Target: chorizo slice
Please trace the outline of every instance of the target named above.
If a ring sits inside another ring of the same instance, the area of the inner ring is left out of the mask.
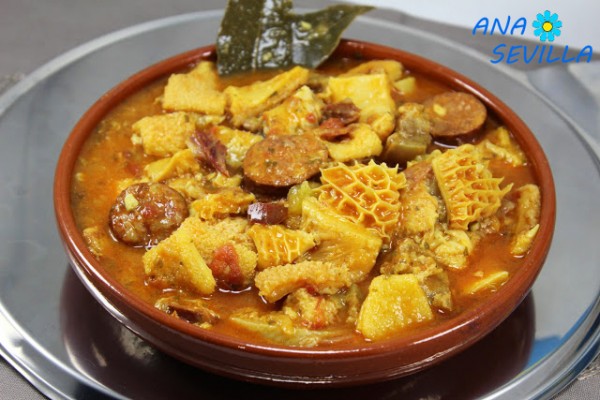
[[[341,137],[350,134],[351,128],[345,124],[341,119],[337,118],[328,118],[321,123],[320,126],[311,131],[322,139],[327,141],[331,141]]]
[[[318,173],[322,165],[327,161],[328,153],[326,146],[313,134],[304,134],[300,135],[286,135],[282,136],[272,135],[253,145],[248,151],[243,163],[244,176],[256,184],[274,187],[286,187],[303,182]]]
[[[109,214],[109,226],[116,239],[131,246],[152,246],[166,238],[177,229],[184,219],[188,217],[189,211],[184,197],[177,191],[162,183],[140,183],[129,186],[119,194]]]
[[[225,145],[218,140],[215,136],[208,132],[202,131],[196,131],[190,138],[187,143],[188,146],[192,151],[195,157],[202,163],[211,167],[211,168],[227,177],[230,176],[226,163],[227,149]]]
[[[431,134],[435,137],[452,137],[474,133],[480,129],[486,120],[487,114],[486,108],[482,102],[474,96],[470,94],[461,92],[445,92],[428,99],[423,103],[427,111],[431,118],[432,128]]]
[[[213,254],[213,259],[208,266],[211,270],[215,278],[221,287],[231,290],[232,289],[241,289],[244,285],[244,275],[240,265],[240,260],[235,248],[231,243],[226,243],[226,244],[216,249]]]
[[[287,218],[288,214],[288,210],[282,203],[266,202],[259,202],[249,205],[247,213],[250,222],[269,225],[275,225],[283,223]]]
[[[348,100],[347,101],[330,104],[326,105],[323,114],[325,119],[334,118],[341,120],[344,125],[348,125],[355,122],[358,122],[360,118],[360,110],[355,104]]]

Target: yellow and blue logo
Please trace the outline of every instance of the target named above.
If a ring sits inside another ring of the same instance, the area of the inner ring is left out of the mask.
[[[543,14],[538,12],[537,19],[533,21],[532,26],[537,29],[534,30],[534,35],[539,37],[542,42],[548,41],[553,42],[555,38],[561,34],[562,22],[558,18],[560,17],[555,13],[551,14],[550,10],[546,10]]]
[[[555,47],[551,44],[561,35],[563,24],[557,13],[546,10],[542,13],[538,13],[531,25],[534,29],[533,34],[538,37],[542,44],[531,45],[525,44],[510,44],[501,43],[493,47],[490,62],[494,64],[500,63],[513,64],[519,62],[527,64],[533,63],[542,64],[591,62],[593,55],[593,49],[591,45],[584,46],[576,55],[571,55],[568,45]],[[490,35],[515,36],[524,36],[528,27],[527,17],[519,17],[514,19],[509,15],[505,19],[484,17],[478,20],[472,31],[473,36],[480,34],[484,36]]]

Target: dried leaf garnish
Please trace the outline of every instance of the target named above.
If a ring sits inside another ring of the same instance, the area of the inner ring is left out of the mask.
[[[373,9],[369,6],[335,5],[319,11],[300,15],[292,12],[293,2],[289,0],[229,0],[217,40],[218,72],[223,75],[262,69],[279,69],[299,65],[309,68],[315,68],[328,58],[338,44],[342,33],[357,16]]]

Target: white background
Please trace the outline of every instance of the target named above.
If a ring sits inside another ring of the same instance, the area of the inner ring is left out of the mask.
[[[591,45],[596,55],[600,50],[600,1],[584,0],[499,0],[494,1],[482,0],[387,0],[345,0],[354,3],[396,9],[417,17],[463,27],[472,30],[480,18],[485,17],[490,19],[499,18],[504,24],[508,15],[511,15],[511,23],[520,17],[526,17],[528,26],[524,38],[540,41],[533,34],[532,23],[535,19],[537,14],[548,10],[552,13],[557,13],[563,24],[560,36],[555,39],[554,43],[572,48],[581,48],[587,45]]]

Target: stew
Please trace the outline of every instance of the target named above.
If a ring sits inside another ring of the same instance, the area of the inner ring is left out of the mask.
[[[500,289],[520,267],[539,227],[540,193],[526,156],[510,132],[499,124],[474,95],[454,91],[391,60],[362,61],[344,59],[329,61],[316,71],[298,67],[289,70],[220,77],[209,60],[153,83],[124,101],[101,122],[83,148],[74,173],[72,199],[75,217],[93,255],[128,289],[160,310],[196,325],[255,342],[307,347],[376,341],[428,327],[458,315]]]

